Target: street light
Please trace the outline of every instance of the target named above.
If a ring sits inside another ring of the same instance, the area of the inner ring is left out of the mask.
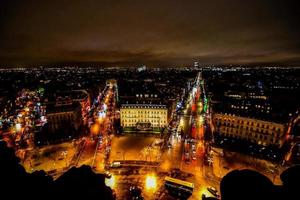
[[[98,134],[100,130],[100,126],[96,123],[94,124],[93,124],[91,128],[91,132],[93,135],[97,135]]]
[[[184,125],[184,121],[182,117],[180,120],[180,126],[183,126]]]
[[[148,174],[146,177],[146,189],[148,190],[152,190],[156,189],[157,185],[157,180],[156,176],[152,174]]]
[[[202,115],[200,115],[199,118],[199,123],[202,125],[204,121],[204,119]]]
[[[22,126],[20,125],[22,124],[18,123],[16,125],[16,131],[19,132],[20,131]]]
[[[115,187],[116,183],[115,176],[113,175],[109,178],[105,178],[105,185],[111,188],[112,189]]]

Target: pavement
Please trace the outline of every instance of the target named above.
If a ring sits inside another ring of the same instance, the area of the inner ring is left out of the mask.
[[[27,172],[31,172],[40,170],[44,170],[46,172],[64,170],[69,167],[70,164],[72,159],[75,154],[77,149],[77,145],[72,141],[69,142],[61,143],[62,144],[50,145],[39,148],[36,148],[32,150],[26,152],[26,156],[23,161],[22,164]]]
[[[157,159],[156,156],[157,155],[155,150],[152,146],[152,145],[158,138],[154,136],[149,135],[149,136],[140,135],[136,134],[134,135],[129,135],[121,136],[117,137],[113,137],[112,140],[111,148],[110,161],[111,162],[115,160],[139,160],[154,161]],[[147,147],[151,147],[150,151]]]

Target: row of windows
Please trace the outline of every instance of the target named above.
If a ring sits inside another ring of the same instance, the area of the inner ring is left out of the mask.
[[[159,121],[161,120],[134,120],[136,119],[129,120],[131,119],[127,120],[126,119],[122,121],[122,123],[126,122],[124,123],[131,122],[137,122],[135,123],[140,122],[144,122],[159,123],[163,123],[163,124],[167,122],[164,120]]]
[[[248,130],[251,131],[255,131],[267,134],[267,133],[271,134],[276,132],[279,133],[281,132],[282,134],[282,129],[277,128],[275,131],[275,127],[273,130],[269,129],[262,129],[254,127],[245,126],[235,125],[223,123],[223,124],[219,122],[216,123],[217,127],[223,126],[222,125],[227,127],[229,128],[233,128],[238,130],[239,129],[244,129],[248,131]]]
[[[248,107],[245,107],[241,106],[243,107],[235,106],[231,106],[232,110],[233,109],[241,111],[239,110],[245,110],[245,112],[248,112]],[[256,112],[264,112],[269,114],[271,112],[269,110],[263,109],[258,109],[260,110],[256,109]],[[251,111],[250,108],[249,111]]]
[[[147,113],[150,114],[167,114],[167,111],[123,111],[120,113],[128,114],[126,113],[130,114],[134,114],[138,113],[139,114],[144,114],[142,113],[147,114]]]
[[[264,135],[255,134],[251,135],[247,135],[247,136],[251,136],[251,138],[255,139],[268,140],[269,137],[268,137]],[[224,134],[224,136],[233,137],[242,138],[240,139],[244,138],[246,138],[241,135],[232,134],[231,132],[224,132],[223,136]]]
[[[268,131],[264,130],[257,130],[249,129],[245,129],[245,131],[239,130],[241,129],[229,128],[227,127],[222,130],[238,133],[244,133],[244,132],[248,133],[252,133],[254,132],[259,134],[263,134],[267,135],[265,134],[272,135],[274,137],[278,137],[278,134],[275,132]]]
[[[245,105],[246,106],[242,105],[235,105],[231,104],[231,108],[244,109],[248,109],[249,107]],[[259,108],[269,110],[272,108],[268,106],[255,105],[255,108]]]
[[[160,116],[154,115],[121,115],[122,118],[162,118],[167,116],[162,116],[158,115]]]
[[[142,95],[144,94],[136,94],[136,97],[143,97],[143,96],[147,98],[150,97],[157,97],[157,94],[149,94],[151,95],[147,94]]]
[[[223,129],[218,129],[225,133],[234,133],[240,135],[246,135],[250,136],[248,135],[252,136],[251,135],[255,137],[255,135],[259,135],[267,137],[268,136],[263,134],[265,133],[257,132],[241,131],[240,131],[237,129],[230,129],[224,128],[226,129],[221,130]]]
[[[235,120],[229,120],[231,119],[226,120],[225,118],[225,120],[217,118],[215,118],[216,123],[218,124],[227,125],[225,126],[239,127],[243,127],[243,124],[250,126],[254,126],[267,129],[271,129],[278,131],[282,131],[282,129],[278,127],[269,125],[268,124],[258,123],[251,122],[242,120],[237,120],[235,124]],[[235,125],[237,124],[242,124],[240,125]]]
[[[249,139],[253,142],[262,141],[266,144],[267,143],[277,143],[278,139],[277,138],[273,138],[265,135],[257,134],[241,135],[237,135],[231,132],[226,132],[226,131],[220,134],[224,135],[226,137],[238,138],[241,139]]]
[[[137,125],[134,123],[126,123],[128,124],[124,124],[121,126],[126,127],[134,127]],[[166,125],[162,124],[151,124],[152,127],[163,127]]]

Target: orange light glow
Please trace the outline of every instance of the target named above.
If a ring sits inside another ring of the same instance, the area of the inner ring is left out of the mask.
[[[116,185],[116,179],[114,175],[112,175],[111,178],[105,178],[105,182],[106,186],[110,187],[110,188],[114,189]]]
[[[91,133],[95,135],[97,135],[99,133],[100,129],[100,128],[99,124],[96,123],[92,125],[91,128]]]
[[[146,189],[149,190],[156,189],[157,185],[157,180],[155,179],[157,179],[155,175],[151,174],[153,175],[147,175],[146,178]]]

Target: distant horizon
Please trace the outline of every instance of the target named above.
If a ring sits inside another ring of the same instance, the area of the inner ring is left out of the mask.
[[[255,68],[259,67],[266,68],[277,68],[275,67],[284,68],[300,68],[300,64],[295,64],[273,63],[257,63],[239,64],[221,63],[215,64],[211,64],[203,63],[196,61],[191,61],[190,63],[184,64],[169,63],[159,64],[149,63],[151,64],[145,63],[130,63],[132,62],[125,63],[103,62],[91,62],[85,61],[79,62],[73,61],[75,62],[47,62],[43,63],[37,62],[38,63],[10,64],[0,64],[0,68],[21,68],[44,67],[59,67],[57,66],[66,67],[83,67],[106,68],[110,67],[131,68],[137,68],[142,66],[146,66],[148,68],[176,68],[195,67],[193,62],[198,62],[199,67],[236,67]]]

